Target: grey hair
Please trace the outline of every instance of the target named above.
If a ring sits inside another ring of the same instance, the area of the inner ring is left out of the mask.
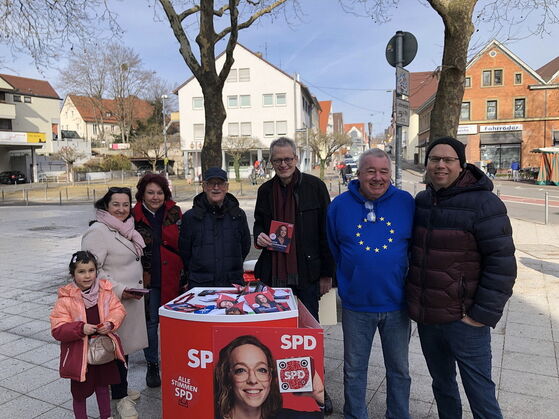
[[[391,160],[389,156],[385,151],[378,148],[372,148],[365,151],[360,155],[358,163],[358,169],[359,171],[362,167],[366,158],[370,156],[376,157],[383,158],[383,157],[387,159],[389,163],[391,162]],[[389,165],[390,168],[390,164]]]
[[[287,137],[280,137],[272,142],[270,145],[270,156],[272,156],[274,147],[291,147],[293,151],[294,155],[296,155],[296,146],[295,142],[291,139]]]

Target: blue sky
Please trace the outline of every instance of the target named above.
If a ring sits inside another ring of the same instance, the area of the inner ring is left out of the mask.
[[[401,0],[398,8],[391,10],[392,19],[388,23],[378,24],[371,19],[344,12],[337,0],[299,0],[303,14],[289,23],[280,17],[273,22],[266,18],[239,33],[239,42],[254,51],[262,52],[267,60],[291,74],[298,73],[301,79],[320,100],[333,100],[333,112],[344,112],[344,123],[373,122],[374,132],[380,134],[388,125],[390,120],[391,94],[386,92],[394,87],[394,70],[385,60],[385,45],[397,30],[409,31],[416,36],[419,46],[417,56],[407,69],[411,71],[433,71],[440,63],[442,54],[443,26],[440,17],[420,0]],[[125,32],[121,43],[134,49],[142,58],[146,68],[155,71],[164,79],[177,85],[190,77],[190,73],[178,51],[178,45],[167,22],[161,19],[157,20],[148,0],[124,0],[111,5],[119,16],[118,20]],[[535,70],[557,56],[556,42],[559,32],[557,25],[548,28],[552,33],[542,38],[532,37],[519,41],[504,42],[506,46]],[[0,48],[0,54],[10,65],[1,72],[36,78],[46,78],[59,90],[57,66],[42,70],[44,76],[36,69],[28,57],[21,56],[13,62],[4,48]],[[471,42],[479,46],[493,37],[489,28],[481,27]],[[515,35],[526,35],[529,23],[515,27]]]

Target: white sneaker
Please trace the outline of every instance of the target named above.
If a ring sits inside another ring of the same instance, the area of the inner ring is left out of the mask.
[[[131,400],[128,396],[123,398],[118,402],[117,407],[117,411],[122,419],[138,419],[138,414],[135,408],[136,401]]]
[[[134,401],[138,400],[141,396],[141,394],[139,391],[131,389],[128,389],[127,394],[130,399],[130,400]]]

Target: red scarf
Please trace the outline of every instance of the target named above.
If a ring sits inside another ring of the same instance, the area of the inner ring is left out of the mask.
[[[290,182],[287,186],[283,186],[279,177],[275,175],[273,183],[273,220],[280,221],[286,223],[290,223],[294,225],[294,233],[292,239],[289,253],[285,253],[276,251],[272,251],[272,287],[298,286],[298,280],[297,254],[296,245],[296,230],[298,227],[295,222],[296,220],[296,209],[295,188],[301,175],[298,169],[296,169]]]

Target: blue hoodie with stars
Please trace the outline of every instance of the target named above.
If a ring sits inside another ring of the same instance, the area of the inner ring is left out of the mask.
[[[404,285],[408,267],[408,247],[411,239],[414,213],[414,199],[408,192],[400,190],[391,185],[381,197],[373,201],[369,201],[359,192],[359,180],[355,179],[350,182],[348,191],[335,198],[329,207],[327,221],[328,243],[337,265],[338,291],[344,308],[360,312],[387,312],[405,309]]]

